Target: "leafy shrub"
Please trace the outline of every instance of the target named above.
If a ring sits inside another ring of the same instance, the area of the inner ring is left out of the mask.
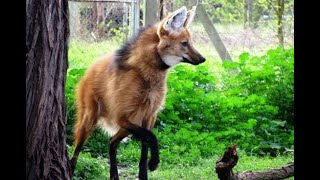
[[[233,63],[226,62],[224,65],[227,69],[233,67],[238,67],[241,73],[227,76],[225,80],[226,89],[223,94],[243,99],[242,108],[234,108],[227,113],[239,114],[236,120],[242,122],[233,127],[239,128],[248,127],[253,131],[239,139],[244,142],[242,147],[257,153],[262,154],[268,152],[275,154],[278,150],[282,151],[293,146],[293,125],[294,111],[293,107],[294,83],[294,62],[293,49],[286,50],[279,48],[270,50],[264,55],[260,57],[250,57],[248,53],[243,53],[239,58],[239,62]]]
[[[275,154],[293,146],[293,53],[293,49],[285,50],[281,48],[268,51],[266,55],[259,57],[252,57],[247,53],[243,53],[239,58],[239,62],[227,62],[223,63],[222,80],[218,84],[217,77],[210,73],[209,67],[203,66],[198,66],[194,68],[187,66],[177,66],[168,79],[169,89],[164,110],[159,115],[157,126],[161,146],[177,153],[181,154],[186,153],[188,156],[197,154],[202,156],[210,155],[219,149],[220,150],[233,143],[238,143],[240,148],[244,149],[248,152],[260,154],[268,153]],[[239,73],[228,73],[235,68],[239,68]],[[200,151],[202,153],[198,153],[193,147]]]

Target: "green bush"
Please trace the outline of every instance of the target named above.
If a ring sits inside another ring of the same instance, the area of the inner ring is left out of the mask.
[[[223,65],[222,78],[220,83],[217,82],[217,77],[212,74],[207,66],[198,66],[194,68],[187,66],[177,66],[168,79],[168,83],[169,89],[164,110],[159,115],[159,119],[157,122],[158,135],[161,142],[161,147],[166,148],[171,148],[170,152],[195,156],[204,156],[211,155],[218,152],[231,144],[236,143],[243,149],[248,152],[259,154],[270,153],[273,155],[293,146],[293,57],[293,49],[285,50],[281,48],[268,51],[266,55],[259,57],[252,57],[247,53],[243,53],[239,58],[239,62],[225,62]],[[232,73],[231,69],[238,68],[239,73]]]
[[[225,83],[228,89],[224,93],[244,99],[243,103],[244,107],[240,108],[234,108],[231,112],[241,115],[236,117],[240,121],[238,129],[245,127],[241,123],[247,123],[252,130],[249,135],[241,137],[239,142],[246,142],[242,147],[248,150],[262,154],[268,152],[274,154],[278,151],[282,151],[293,146],[293,125],[294,111],[293,107],[294,99],[294,49],[285,50],[281,48],[270,50],[264,55],[260,57],[250,57],[248,53],[242,54],[239,58],[239,63],[225,63],[226,68],[233,64],[240,69],[240,73],[235,75],[228,76]]]

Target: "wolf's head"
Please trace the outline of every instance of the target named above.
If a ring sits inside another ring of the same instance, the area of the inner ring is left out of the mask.
[[[158,26],[157,33],[160,39],[160,41],[157,47],[159,53],[163,61],[170,67],[175,65],[181,62],[185,62],[190,63],[194,65],[197,65],[204,62],[205,58],[193,47],[192,43],[191,34],[188,29],[188,25],[192,22],[195,14],[195,7],[188,11],[185,6],[184,6],[170,14],[161,21]]]

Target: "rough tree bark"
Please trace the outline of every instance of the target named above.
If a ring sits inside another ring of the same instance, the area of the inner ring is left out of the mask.
[[[258,171],[254,172],[250,171],[237,174],[234,173],[232,169],[236,166],[237,163],[239,158],[236,149],[236,145],[235,145],[228,147],[228,148],[224,153],[224,154],[221,158],[217,160],[216,165],[216,173],[218,174],[218,178],[221,180],[271,180],[269,179],[277,180],[284,179],[289,177],[294,176],[294,163],[291,163],[286,166],[280,168],[263,171]]]
[[[69,33],[68,16],[68,4],[67,0],[54,0],[50,1],[34,0],[27,0],[26,3],[26,140],[26,179],[31,180],[45,180],[60,179],[67,180],[71,179],[71,173],[68,158],[66,143],[66,115],[65,92],[65,80],[66,80],[68,40]]]

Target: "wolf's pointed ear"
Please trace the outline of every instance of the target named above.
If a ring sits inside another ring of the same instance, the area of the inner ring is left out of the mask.
[[[169,33],[174,32],[179,32],[180,30],[183,26],[187,17],[187,10],[185,6],[184,6],[179,9],[173,12],[168,19],[168,20],[165,21],[163,25],[163,29],[169,32]]]
[[[197,6],[193,6],[192,9],[187,12],[187,17],[184,23],[184,27],[188,27],[193,20],[195,15],[196,7]]]

